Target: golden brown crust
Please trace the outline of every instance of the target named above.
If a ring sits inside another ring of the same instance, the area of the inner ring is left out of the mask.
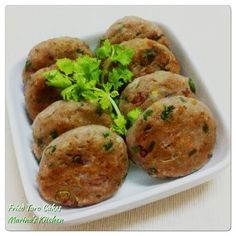
[[[43,157],[41,161],[38,176],[39,191],[43,198],[48,201],[60,204],[65,206],[78,207],[86,206],[100,202],[112,196],[118,189],[127,173],[128,167],[128,159],[126,146],[122,138],[104,126],[92,125],[88,125],[68,131],[50,143],[43,153]],[[112,146],[107,144],[112,142]],[[105,136],[108,132],[109,136]]]
[[[47,67],[55,63],[56,59],[65,58],[75,59],[79,54],[86,54],[93,57],[93,53],[86,44],[77,38],[67,37],[58,37],[60,38],[55,38],[44,41],[40,43],[31,49],[27,58],[26,64],[23,71],[23,82],[25,83],[30,79],[30,75],[42,68]]]
[[[138,107],[142,109],[143,111],[155,102],[163,98],[171,96],[180,95],[188,97],[195,97],[194,93],[191,90],[189,86],[189,79],[181,75],[165,71],[158,71],[151,74],[146,75],[142,77],[137,78],[132,82],[123,90],[121,94],[119,108],[125,116],[130,111]]]
[[[106,32],[102,40],[106,39],[110,39],[109,40],[112,44],[116,44],[136,38],[148,38],[158,42],[168,47],[169,47],[169,41],[164,34],[162,29],[156,24],[150,21],[142,19],[142,18],[134,16],[127,16],[123,18],[118,20],[113,24],[112,24]]]
[[[46,77],[43,76],[43,73],[50,70],[55,69],[55,65],[52,65],[52,66],[40,69],[35,73],[31,75],[31,78],[26,84],[24,92],[25,97],[26,109],[28,113],[30,119],[33,121],[38,114],[39,113],[51,104],[56,101],[61,99],[60,93],[60,89],[54,87],[50,87],[46,85],[45,80],[46,82]]]
[[[98,110],[98,104],[96,103],[85,102],[65,101],[57,101],[49,106],[38,115],[34,121],[32,126],[33,134],[33,143],[32,147],[35,154],[36,158],[40,160],[44,149],[50,142],[58,136],[67,131],[71,129],[86,125],[92,124],[96,124],[103,125],[107,127],[110,127],[112,123],[112,120],[110,116],[107,112]]]
[[[130,156],[134,161],[151,175],[155,177],[174,177],[185,176],[202,167],[209,159],[211,157],[216,138],[216,125],[212,115],[206,105],[199,101],[193,98],[189,98],[178,96],[173,96],[175,97],[165,98],[160,100],[151,105],[140,117],[129,131],[126,139]]]
[[[133,78],[135,78],[161,70],[168,71],[179,74],[180,72],[180,66],[178,61],[174,54],[165,46],[155,41],[148,39],[142,39],[138,38],[132,40],[126,41],[121,44],[126,47],[135,49],[135,53],[131,63],[130,62],[129,68],[133,73]]]

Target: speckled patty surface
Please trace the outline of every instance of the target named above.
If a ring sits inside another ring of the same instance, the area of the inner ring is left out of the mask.
[[[136,79],[129,84],[127,86],[122,92],[121,94],[119,108],[125,116],[130,111],[136,108],[136,107],[140,107],[143,111],[153,103],[163,98],[170,96],[178,95],[182,95],[188,97],[195,97],[194,93],[191,90],[189,83],[189,78],[185,77],[181,75],[165,71],[159,71],[140,77]]]
[[[148,39],[137,38],[135,39],[123,42],[122,45],[128,48],[133,48],[135,51],[132,61],[129,66],[129,68],[133,73],[133,78],[135,78],[161,70],[168,71],[179,74],[180,72],[180,66],[178,61],[174,54],[165,46],[155,41]]]
[[[126,146],[122,138],[104,126],[94,125],[87,125],[71,130],[65,133],[50,143],[43,153],[43,157],[40,166],[38,176],[39,192],[45,200],[67,206],[80,207],[97,203],[102,201],[112,196],[118,189],[127,173],[128,167],[128,159]]]
[[[50,87],[46,85],[46,77],[43,76],[44,72],[49,71],[56,68],[55,64],[50,66],[51,67],[46,67],[39,70],[33,74],[32,75],[30,80],[26,83],[24,92],[25,98],[26,109],[29,117],[33,121],[38,114],[52,103],[56,101],[61,99],[60,93],[60,89],[59,89],[55,87]]]
[[[210,111],[206,105],[196,99],[179,96],[175,96],[162,99],[154,103],[149,107],[146,110],[129,130],[126,139],[130,156],[134,162],[148,172],[151,176],[164,178],[167,177],[177,177],[187,175],[200,168],[207,163],[212,154],[213,149],[216,139],[216,125],[213,117]]]
[[[109,28],[106,32],[103,38],[104,39],[109,39],[109,41],[113,44],[118,44],[124,41],[127,41],[136,38],[148,38],[158,42],[167,46],[168,48],[169,44],[169,41],[164,34],[162,29],[156,24],[150,21],[142,19],[142,18],[134,16],[127,16],[125,17],[120,19],[115,22]]]
[[[56,59],[65,58],[75,59],[79,54],[86,54],[92,56],[93,54],[91,50],[89,49],[88,45],[83,42],[78,38],[66,37],[58,37],[60,38],[55,38],[44,41],[38,44],[32,48],[28,55],[25,66],[23,72],[23,80],[25,84],[29,79],[30,81],[31,74],[44,67],[48,67],[56,62]]]
[[[42,154],[45,147],[54,139],[58,136],[67,131],[74,128],[81,126],[92,124],[97,124],[106,126],[110,127],[112,123],[112,119],[108,113],[100,109],[97,103],[84,102],[66,101],[61,100],[53,103],[40,113],[39,114],[34,121],[32,126],[33,134],[33,143],[32,147],[34,152],[37,159],[41,159]]]

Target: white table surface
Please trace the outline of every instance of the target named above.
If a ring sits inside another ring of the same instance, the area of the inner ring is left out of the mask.
[[[38,42],[49,38],[64,35],[82,37],[106,29],[113,21],[126,15],[135,15],[158,22],[162,22],[170,28],[183,45],[203,78],[206,78],[206,85],[216,104],[220,107],[224,122],[229,129],[230,123],[230,8],[226,6],[213,7],[179,6],[97,6],[46,7],[8,6],[6,10],[6,73],[7,75],[11,66],[25,55]],[[183,192],[136,209],[103,219],[80,225],[44,225],[22,224],[6,224],[6,229],[25,230],[228,230],[231,224],[230,211],[231,207],[230,200],[230,167],[226,167],[214,179],[209,182]],[[12,214],[7,210],[10,203],[16,204],[27,203],[24,193],[16,161],[15,152],[8,122],[8,118],[6,114],[6,221]],[[20,217],[31,217],[25,213],[19,212],[13,215]],[[66,27],[71,23],[75,27]]]

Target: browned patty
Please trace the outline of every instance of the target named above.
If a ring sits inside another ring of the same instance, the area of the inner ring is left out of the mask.
[[[60,38],[55,38],[44,41],[38,44],[32,48],[28,55],[25,66],[23,72],[23,82],[25,83],[29,80],[31,75],[37,71],[42,68],[47,67],[55,63],[56,59],[65,58],[75,59],[79,54],[86,54],[92,57],[93,53],[89,48],[88,45],[83,42],[78,38],[66,37],[58,37]]]
[[[161,70],[168,71],[179,74],[180,72],[180,66],[178,61],[174,54],[165,46],[155,41],[148,39],[137,38],[135,39],[123,42],[122,45],[128,48],[133,48],[135,51],[132,61],[129,66],[129,68],[133,73],[133,78],[135,78]]]
[[[164,34],[162,29],[156,24],[150,21],[142,19],[142,18],[134,16],[127,16],[118,20],[113,24],[112,24],[106,32],[102,40],[109,39],[109,41],[113,44],[118,44],[124,41],[127,41],[136,38],[148,38],[153,40],[168,47],[169,45],[169,41]]]
[[[32,126],[33,134],[33,146],[32,144],[33,151],[37,159],[40,160],[44,149],[50,142],[58,136],[67,131],[74,128],[81,126],[92,124],[98,124],[110,127],[112,123],[112,120],[109,114],[105,111],[101,110],[97,103],[84,102],[66,101],[61,100],[53,103],[40,113],[38,115],[34,121]]]
[[[191,89],[189,82],[189,78],[185,77],[181,75],[170,72],[164,71],[158,71],[153,73],[137,78],[128,85],[122,92],[120,98],[120,103],[119,105],[120,109],[125,116],[128,112],[138,107],[142,109],[143,111],[150,106],[154,102],[166,97],[177,95],[182,95],[188,97],[196,97]]]
[[[32,74],[31,78],[26,84],[24,93],[25,97],[26,109],[31,120],[34,120],[35,118],[38,114],[52,103],[56,101],[61,99],[60,93],[60,89],[54,87],[50,87],[46,85],[46,77],[43,76],[44,72],[49,71],[55,68],[55,65],[52,65],[52,66],[40,69],[36,73]]]
[[[122,138],[104,126],[94,125],[87,125],[71,130],[63,134],[56,139],[52,141],[44,151],[42,160],[40,166],[38,176],[39,192],[45,200],[65,206],[76,207],[86,206],[100,202],[112,196],[118,189],[122,183],[128,169],[128,159],[126,146]]]
[[[139,118],[129,130],[126,139],[130,156],[135,163],[141,167],[151,175],[155,177],[159,177],[163,178],[168,177],[177,177],[187,175],[197,170],[207,163],[212,154],[214,145],[216,140],[216,124],[210,111],[206,105],[196,99],[179,96],[173,96],[175,97],[165,98],[160,100],[152,104]]]

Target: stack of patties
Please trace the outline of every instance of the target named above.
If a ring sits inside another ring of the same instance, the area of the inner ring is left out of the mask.
[[[171,49],[170,41],[165,35],[162,29],[155,23],[133,16],[129,16],[116,21],[107,31],[102,40],[108,39],[113,43],[118,43],[135,49],[135,54],[129,67],[133,74],[134,81],[129,84],[123,91],[120,98],[120,103],[119,107],[126,117],[132,110],[140,108],[143,112],[138,119],[128,131],[126,138],[130,159],[152,176],[160,178],[185,176],[201,168],[212,157],[212,153],[216,138],[216,125],[212,114],[207,106],[203,103],[197,100],[195,96],[196,88],[192,79],[185,76],[180,75],[180,66],[178,61]]]
[[[32,126],[33,139],[32,148],[34,154],[38,162],[40,162],[38,176],[37,180],[41,196],[47,201],[71,207],[82,207],[100,202],[112,196],[119,188],[122,184],[128,171],[128,158],[127,149],[124,140],[117,134],[109,129],[112,124],[111,114],[107,110],[102,110],[97,102],[82,101],[78,102],[73,100],[67,101],[62,100],[60,88],[52,87],[47,85],[47,79],[44,73],[57,69],[56,63],[58,59],[64,58],[75,59],[81,55],[95,56],[92,51],[84,42],[77,38],[65,37],[60,37],[41,42],[30,51],[23,72],[23,77],[26,108],[30,121],[33,121]]]

